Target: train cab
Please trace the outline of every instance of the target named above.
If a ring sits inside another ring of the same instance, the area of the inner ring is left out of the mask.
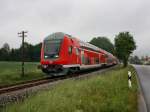
[[[41,67],[43,71],[43,72],[48,73],[62,72],[68,68],[78,68],[80,64],[79,49],[79,45],[77,39],[74,38],[69,35],[59,32],[52,34],[46,37],[43,42],[41,52]]]

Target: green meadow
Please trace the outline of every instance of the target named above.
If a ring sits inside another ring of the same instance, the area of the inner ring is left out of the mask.
[[[79,80],[75,80],[71,79],[61,82],[54,87],[47,91],[42,91],[35,95],[31,95],[30,97],[26,99],[22,102],[17,102],[6,107],[3,111],[6,112],[137,112],[137,105],[138,89],[137,82],[136,73],[133,67],[131,66],[126,67],[128,68],[117,67],[113,69],[108,71],[92,77]],[[129,69],[132,73],[132,88],[128,88],[127,72]]]
[[[37,69],[37,65],[40,63],[30,62],[25,62],[25,76],[23,77],[21,77],[21,62],[0,62],[0,86],[5,85],[19,83],[25,81],[36,79],[41,78],[45,76],[41,71],[42,70]]]

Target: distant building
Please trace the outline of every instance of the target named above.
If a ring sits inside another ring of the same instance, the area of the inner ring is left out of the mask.
[[[141,59],[144,65],[145,64],[150,64],[150,57],[146,56]]]

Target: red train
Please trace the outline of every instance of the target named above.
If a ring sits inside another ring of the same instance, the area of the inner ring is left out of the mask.
[[[75,72],[84,69],[96,68],[97,67],[114,65],[117,64],[117,59],[110,53],[106,52],[106,51],[95,46],[91,44],[87,43],[86,43],[75,38],[70,35],[60,32],[56,32],[46,37],[42,45],[41,52],[41,68],[43,72],[48,74],[51,75],[63,75],[68,73],[69,72]]]

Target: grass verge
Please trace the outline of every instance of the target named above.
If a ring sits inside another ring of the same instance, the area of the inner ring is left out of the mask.
[[[48,91],[41,92],[38,94],[34,96],[30,96],[29,98],[22,102],[18,102],[5,108],[3,111],[6,112],[137,112],[137,93],[138,89],[137,84],[136,73],[133,67],[131,66],[126,67],[128,68],[124,68],[118,67],[110,71],[103,73],[100,75],[93,77],[81,80],[67,80],[58,84],[52,89]],[[127,72],[129,69],[132,73],[132,87],[130,90],[128,87]]]
[[[0,86],[5,85],[17,83],[29,80],[36,79],[43,77],[44,77],[44,74],[40,71],[42,70],[38,70],[37,67],[37,65],[40,63],[26,62],[25,63],[25,77],[21,77],[21,62],[0,62]]]

